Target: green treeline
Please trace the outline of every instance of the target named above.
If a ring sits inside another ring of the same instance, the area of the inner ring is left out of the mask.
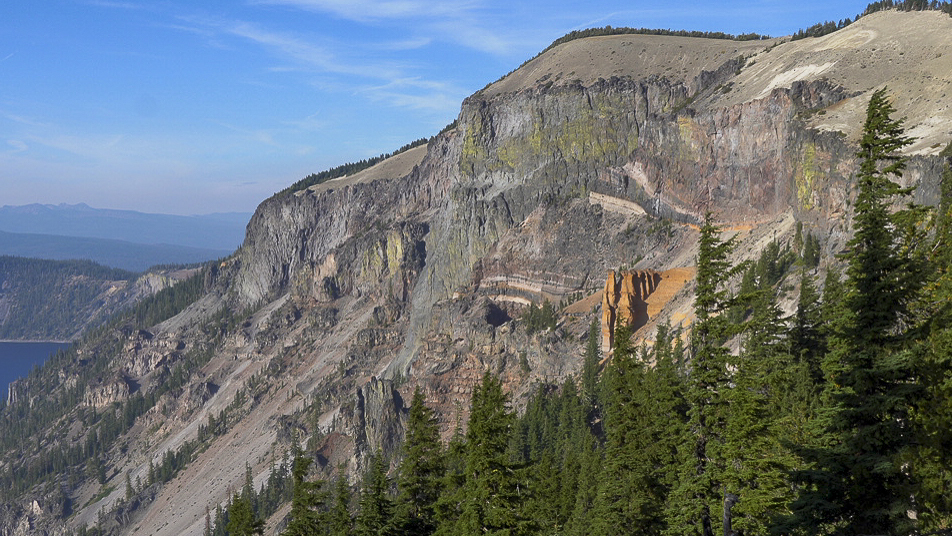
[[[622,35],[651,35],[700,38],[744,41],[769,39],[769,36],[752,33],[737,35],[728,34],[723,32],[694,31],[682,30],[656,29],[606,26],[604,27],[581,30],[575,30],[557,39],[543,51],[544,52],[565,43],[579,39],[591,37]]]
[[[859,154],[858,195],[854,210],[854,235],[841,259],[842,272],[831,270],[821,285],[814,278],[819,241],[799,233],[793,249],[772,243],[755,263],[730,264],[734,243],[706,218],[699,242],[694,321],[689,334],[662,325],[652,346],[633,347],[626,328],[619,329],[612,355],[604,363],[598,351],[598,324],[593,322],[580,374],[560,385],[538,384],[522,416],[513,411],[499,379],[487,372],[473,390],[469,420],[443,445],[436,422],[419,389],[414,394],[408,420],[406,442],[391,472],[380,454],[372,460],[354,501],[345,484],[307,480],[310,457],[297,450],[292,471],[291,509],[283,535],[628,535],[896,535],[945,533],[952,522],[952,321],[952,171],[945,171],[938,211],[899,202],[912,193],[893,182],[906,164],[898,151],[910,143],[881,89],[870,100]],[[263,516],[252,511],[230,519],[222,532],[216,522],[213,534],[258,534]],[[785,317],[777,304],[789,272],[801,279],[799,300],[795,314]],[[245,509],[243,493],[233,496],[231,508]],[[743,290],[730,291],[741,277]]]
[[[927,0],[880,0],[869,4],[861,15],[857,15],[854,19],[846,18],[840,21],[828,21],[812,25],[808,28],[799,30],[792,35],[792,41],[811,37],[820,37],[844,28],[857,20],[861,17],[872,13],[894,9],[902,11],[940,11],[952,15],[952,3],[947,1]]]
[[[277,195],[284,195],[305,189],[311,186],[323,183],[333,179],[339,178],[354,174],[369,168],[387,159],[429,142],[429,138],[422,138],[411,142],[390,153],[384,153],[380,155],[355,162],[343,164],[318,173],[313,173],[302,179],[294,183]]]

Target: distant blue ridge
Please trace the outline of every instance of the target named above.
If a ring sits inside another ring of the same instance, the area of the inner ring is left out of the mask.
[[[57,260],[83,259],[92,261],[105,266],[137,272],[142,272],[153,266],[171,264],[194,264],[229,256],[235,250],[214,250],[166,244],[139,244],[118,240],[33,234],[11,233],[0,231],[0,255],[5,255],[40,259]]]
[[[96,209],[84,204],[72,205],[53,205],[0,206],[0,255],[56,260],[85,259],[107,266],[141,273],[154,265],[199,263],[228,256],[241,245],[251,213],[220,213],[191,216],[152,214],[124,210]]]
[[[35,234],[120,240],[141,244],[163,244],[211,250],[234,251],[243,241],[246,227],[251,217],[251,213],[222,213],[188,216],[143,213],[134,211],[91,208],[86,204],[66,205],[31,204],[31,205],[0,207],[0,230],[12,233]]]

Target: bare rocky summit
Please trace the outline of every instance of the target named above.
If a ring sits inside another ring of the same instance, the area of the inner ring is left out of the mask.
[[[177,316],[155,326],[108,334],[112,343],[81,350],[117,373],[88,386],[87,412],[159,386],[193,354],[207,357],[200,367],[183,371],[187,380],[145,412],[106,455],[107,486],[89,478],[66,487],[73,513],[66,518],[46,486],[32,489],[2,511],[3,534],[27,534],[21,526],[40,526],[50,535],[99,521],[112,534],[201,535],[207,509],[223,503],[242,483],[247,462],[260,486],[295,434],[312,438],[325,472],[345,462],[351,475],[363,471],[369,454],[379,447],[392,456],[401,438],[405,401],[418,385],[437,409],[447,434],[464,414],[472,387],[486,369],[498,373],[517,404],[536,381],[557,381],[578,371],[589,324],[628,298],[628,316],[638,316],[638,337],[649,341],[658,322],[689,326],[698,221],[708,212],[740,241],[735,260],[755,257],[770,240],[790,240],[798,222],[819,237],[825,254],[840,251],[849,237],[856,137],[870,92],[887,85],[910,134],[918,137],[905,178],[923,202],[935,202],[941,161],[936,154],[952,140],[952,19],[945,14],[884,12],[866,16],[843,30],[820,38],[740,42],[694,38],[630,35],[581,39],[558,46],[463,102],[457,126],[419,147],[353,176],[267,199],[257,208],[242,247],[226,261],[206,269],[206,293]],[[203,426],[225,412],[230,417],[227,431],[208,440],[175,479],[144,491],[136,509],[112,509],[123,500],[123,478],[145,479],[150,466],[197,437]],[[558,329],[529,333],[521,319],[527,305],[558,305]],[[608,272],[650,275],[640,292],[619,293],[616,302],[603,297]],[[0,463],[4,468],[38,454],[26,450],[19,459],[8,452]],[[84,432],[79,429],[56,436],[58,441],[82,441]]]

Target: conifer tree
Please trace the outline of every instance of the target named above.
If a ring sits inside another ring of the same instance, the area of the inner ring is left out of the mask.
[[[355,533],[359,536],[388,536],[396,533],[392,518],[393,504],[389,494],[390,483],[387,473],[387,467],[382,454],[379,450],[371,459],[369,471],[365,476],[360,495],[359,510],[356,519],[356,528]]]
[[[651,439],[645,432],[648,419],[646,401],[643,397],[646,384],[645,371],[630,342],[631,332],[626,326],[620,325],[615,333],[610,365],[606,370],[606,384],[604,418],[606,435],[605,462],[601,474],[592,525],[592,534],[601,535],[620,534],[635,530],[642,534],[657,533],[661,517],[661,502],[657,495],[659,491],[652,478],[650,460],[646,458]]]
[[[728,258],[734,247],[734,238],[721,242],[712,214],[708,214],[701,228],[697,265],[695,299],[695,319],[691,333],[689,377],[686,392],[686,399],[689,408],[687,426],[691,439],[682,443],[677,482],[666,510],[667,526],[665,530],[669,534],[710,536],[719,525],[723,490],[723,480],[727,457],[724,434],[728,408],[726,394],[729,387],[728,365],[730,360],[730,352],[723,344],[741,330],[738,326],[730,323],[726,312],[733,304],[726,283],[744,269],[744,265],[732,266]]]
[[[226,528],[227,522],[226,515],[220,503],[216,507],[214,525],[213,536],[224,536],[226,533]]]
[[[581,386],[583,395],[592,407],[596,406],[597,400],[597,382],[598,368],[601,360],[600,343],[600,338],[601,332],[599,322],[597,318],[593,318],[590,324],[588,337],[586,344],[581,377]]]
[[[426,406],[423,393],[418,386],[414,392],[408,417],[405,441],[403,447],[403,459],[400,464],[398,482],[398,495],[396,501],[396,515],[401,533],[425,536],[433,533],[436,528],[436,503],[442,490],[442,483],[445,471],[438,424],[432,410]]]
[[[353,520],[350,510],[350,505],[352,497],[351,488],[347,481],[347,477],[345,471],[345,467],[341,466],[338,472],[339,473],[334,486],[334,502],[332,507],[327,516],[327,521],[329,532],[331,536],[350,536],[353,532]]]
[[[292,465],[292,492],[290,520],[283,536],[304,536],[315,534],[322,526],[324,519],[321,509],[325,503],[325,494],[322,489],[323,481],[308,481],[307,476],[312,460],[305,455],[295,443],[293,450],[294,454]]]
[[[859,152],[858,194],[854,208],[854,234],[845,257],[847,266],[842,303],[834,319],[828,352],[823,362],[824,375],[829,378],[824,396],[828,406],[820,414],[825,434],[824,445],[813,453],[816,469],[803,475],[807,484],[794,506],[800,525],[813,532],[833,530],[849,534],[906,534],[915,526],[906,513],[914,508],[912,501],[913,488],[908,470],[902,468],[910,452],[912,437],[910,413],[920,394],[907,339],[910,303],[916,298],[922,280],[920,236],[916,230],[923,211],[915,207],[895,211],[890,209],[894,199],[911,193],[890,180],[901,176],[906,159],[898,152],[913,141],[904,135],[902,121],[890,117],[894,112],[884,88],[875,92],[869,102]]]
[[[250,493],[234,493],[228,509],[228,522],[225,528],[230,536],[246,536],[259,535],[263,534],[264,526],[263,521],[255,516],[252,505],[252,498]]]
[[[725,431],[725,443],[728,468],[723,477],[727,492],[738,498],[732,512],[731,528],[749,535],[767,535],[773,521],[787,513],[787,505],[793,497],[787,474],[798,464],[795,457],[780,440],[796,430],[790,426],[795,423],[787,418],[792,411],[804,411],[803,407],[786,407],[797,398],[790,393],[799,389],[798,382],[804,379],[796,373],[797,364],[790,354],[786,326],[776,299],[775,290],[769,286],[757,292],[751,303],[751,315],[744,328],[742,351],[733,367],[732,385],[726,392],[729,408]]]
[[[918,348],[922,358],[923,383],[926,392],[917,409],[916,421],[919,426],[918,447],[913,465],[917,484],[916,497],[917,515],[923,533],[934,532],[952,526],[952,425],[952,142],[941,154],[946,160],[941,182],[941,191],[932,246],[931,270],[934,274],[928,285],[920,307],[920,317],[926,321],[924,336]]]
[[[456,423],[453,434],[446,447],[444,459],[445,470],[441,485],[442,491],[435,505],[435,512],[437,523],[436,534],[442,536],[453,535],[462,512],[462,505],[464,501],[464,487],[466,480],[466,445],[461,416],[462,412],[460,408],[457,408]]]
[[[813,278],[808,272],[805,267],[801,267],[800,278],[800,294],[790,335],[791,353],[796,360],[805,364],[817,384],[822,380],[822,373],[820,369],[820,361],[826,350],[826,342],[821,330],[821,312],[819,296]]]
[[[513,535],[526,533],[530,524],[523,514],[522,509],[526,491],[517,478],[514,467],[510,464],[507,455],[514,414],[509,407],[500,380],[487,371],[473,392],[471,412],[466,434],[465,482],[461,490],[463,502],[456,530],[457,534]]]

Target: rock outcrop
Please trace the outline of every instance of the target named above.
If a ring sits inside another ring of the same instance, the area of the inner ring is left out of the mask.
[[[649,321],[647,301],[648,296],[654,292],[661,280],[661,275],[655,271],[647,270],[610,272],[606,280],[602,303],[602,320],[601,324],[602,338],[602,355],[609,355],[614,345],[614,336],[617,329],[622,326],[629,328],[632,335]]]

